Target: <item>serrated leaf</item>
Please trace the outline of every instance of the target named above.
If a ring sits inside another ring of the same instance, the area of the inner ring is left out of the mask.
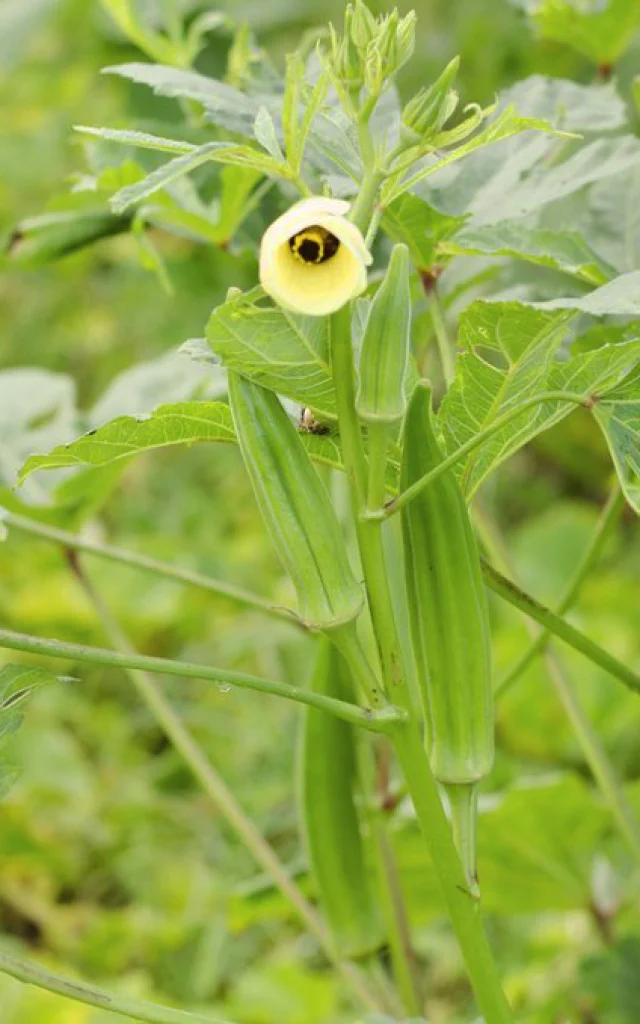
[[[571,309],[595,316],[616,315],[637,316],[640,312],[640,271],[634,271],[617,277],[613,280],[583,296],[557,299],[535,303],[537,308],[550,310],[561,309]]]
[[[390,203],[398,196],[421,185],[425,179],[483,148],[528,131],[533,131],[551,134],[561,134],[546,119],[522,117],[513,106],[508,106],[468,141],[458,146],[442,158],[430,157],[407,178],[398,184],[392,184],[384,196],[385,203]]]
[[[189,444],[206,441],[235,441],[235,435],[228,406],[218,402],[187,402],[161,406],[146,418],[127,416],[119,417],[69,443],[56,447],[46,454],[30,456],[20,473],[20,482],[36,470],[88,466],[102,466],[152,450],[181,443]]]
[[[615,63],[630,43],[640,23],[640,9],[635,0],[608,0],[604,3],[573,0],[519,0],[519,5],[525,8],[541,39],[562,43],[576,50],[600,66],[607,67]]]
[[[212,142],[196,148],[191,152],[174,158],[152,172],[143,179],[121,189],[111,197],[110,204],[115,213],[121,213],[126,209],[160,190],[165,188],[171,183],[210,161],[251,168],[263,173],[276,175],[283,173],[283,168],[270,157],[249,146],[241,146],[217,142]]]
[[[640,516],[640,368],[636,368],[623,382],[608,393],[603,400],[596,405],[593,411],[595,418],[604,434],[622,487],[628,502]]]
[[[440,407],[438,419],[447,450],[454,451],[506,412],[514,411],[546,390],[568,392],[592,404],[625,379],[640,359],[640,336],[617,344],[611,344],[568,358],[560,349],[571,315],[566,309],[549,311],[517,303],[476,302],[461,316],[460,340],[464,350],[459,358],[455,380]],[[556,423],[575,408],[575,402],[558,400],[529,406],[495,434],[460,466],[461,481],[468,495],[473,495],[486,476],[529,440]],[[618,340],[618,330],[612,327],[611,339]],[[491,351],[491,362],[483,354],[483,348]]]
[[[573,275],[593,285],[603,284],[615,276],[616,270],[601,259],[598,255],[578,232],[563,232],[529,226],[517,221],[505,221],[497,224],[464,227],[448,240],[440,244],[440,251],[453,255],[475,255],[508,256],[522,259],[535,264],[554,268]]]
[[[103,73],[116,75],[149,87],[157,94],[169,97],[187,99],[200,103],[205,107],[208,119],[226,129],[250,137],[253,133],[253,126],[260,104],[231,86],[195,72],[159,64],[148,64],[135,62],[106,68]]]
[[[260,106],[254,122],[254,135],[259,144],[276,160],[282,162],[284,161],[284,156],[280,144],[273,119],[269,111],[265,106]]]
[[[213,351],[227,367],[301,405],[310,406],[321,418],[336,419],[335,397],[329,364],[327,318],[300,316],[273,305],[266,305],[260,301],[263,293],[258,289],[244,295],[234,296],[212,312],[207,327],[207,338]]]
[[[640,175],[635,167],[628,171],[615,175],[596,184],[589,192],[587,217],[585,229],[592,243],[621,272],[640,269]]]
[[[131,146],[161,152],[166,152],[180,154],[188,154],[198,149],[197,145],[178,139],[174,139],[134,130],[125,130],[78,125],[73,129],[80,134],[98,138],[126,146]]]

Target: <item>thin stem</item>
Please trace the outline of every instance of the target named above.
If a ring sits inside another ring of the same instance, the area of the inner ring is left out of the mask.
[[[561,616],[572,607],[587,576],[600,557],[611,530],[625,504],[625,497],[617,482],[612,491],[579,562],[570,579],[555,610],[556,614]],[[518,680],[541,652],[546,648],[551,635],[550,629],[541,630],[512,668],[506,674],[496,688],[495,694],[497,698],[504,696]]]
[[[640,862],[640,827],[633,809],[628,801],[612,764],[602,744],[599,736],[585,712],[579,700],[567,669],[556,653],[550,650],[545,655],[545,661],[556,692],[563,706],[593,777],[602,794],[623,838],[638,862]]]
[[[378,508],[384,503],[386,489],[385,484],[387,461],[387,453],[390,430],[390,424],[381,421],[375,422],[371,421],[368,425],[368,455],[369,467],[367,497],[367,509],[374,510]]]
[[[484,560],[482,566],[485,584],[503,599],[521,611],[529,618],[541,625],[554,635],[595,663],[636,693],[640,693],[640,675],[614,657],[585,635],[538,601],[500,573]]]
[[[59,975],[29,961],[19,959],[0,950],[0,971],[27,985],[32,985],[70,999],[139,1021],[150,1022],[154,1024],[230,1024],[220,1019],[162,1006],[128,996],[124,994],[114,993]]]
[[[455,358],[452,344],[447,332],[445,316],[441,301],[435,285],[431,291],[429,307],[438,349],[445,384],[449,387],[455,377]]]
[[[230,670],[217,669],[208,666],[140,654],[124,654],[110,650],[26,635],[0,628],[0,647],[46,656],[86,663],[104,665],[127,669],[138,669],[161,675],[179,676],[215,682],[224,685],[230,685],[285,698],[323,710],[351,724],[365,728],[373,732],[388,732],[394,722],[404,720],[406,716],[402,709],[388,707],[376,712],[324,695],[302,690],[288,684],[264,679]]]
[[[216,808],[220,811],[241,840],[297,912],[310,933],[314,935],[327,956],[365,1005],[371,1008],[379,1008],[375,999],[370,995],[364,978],[358,970],[335,955],[330,936],[318,914],[297,886],[275,852],[241,807],[232,793],[174,710],[152,677],[146,672],[129,668],[125,670],[143,700],[174,747],[179,753]],[[127,638],[94,585],[84,572],[78,561],[74,560],[71,564],[110,642],[125,655],[136,654]]]
[[[560,659],[553,651],[548,651],[544,657],[553,686],[563,706],[593,777],[601,792],[620,831],[636,859],[640,861],[640,829],[633,810],[627,799],[614,769],[598,735],[591,724],[577,696],[571,679]],[[502,535],[495,529],[490,536],[485,535],[494,556],[505,569],[513,575],[513,567]]]
[[[501,429],[519,416],[528,408],[549,402],[563,402],[585,406],[590,402],[584,395],[559,391],[542,392],[525,400],[495,419],[492,423],[473,437],[399,495],[388,502],[385,508],[374,514],[368,512],[368,518],[382,518],[396,513],[432,482],[471,452],[482,445]]]
[[[4,513],[3,523],[11,528],[60,545],[65,548],[94,555],[106,560],[140,570],[228,598],[238,603],[265,613],[302,629],[306,628],[294,611],[273,604],[266,599],[233,585],[181,567],[169,565],[148,557],[118,547],[97,542],[63,530],[37,522],[13,513]]]

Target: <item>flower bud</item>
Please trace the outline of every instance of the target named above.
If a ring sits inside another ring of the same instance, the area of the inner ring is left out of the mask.
[[[372,302],[364,331],[359,370],[359,388],[356,403],[358,415],[367,422],[395,422],[403,417],[406,407],[404,383],[410,346],[411,306],[409,275],[409,251],[405,244],[397,244],[394,248],[385,277]]]
[[[260,251],[260,281],[265,291],[280,305],[295,312],[315,316],[330,314],[361,293],[367,286],[367,267],[372,260],[360,230],[345,217],[350,205],[345,201],[323,197],[312,197],[298,202],[269,227],[263,236]]]
[[[430,87],[420,90],[406,105],[402,114],[403,125],[418,139],[425,141],[438,133],[456,109],[458,102],[458,93],[451,88],[459,67],[459,56],[449,63],[440,76]]]
[[[365,51],[367,47],[375,37],[378,29],[376,19],[362,0],[356,0],[351,17],[350,31],[351,37],[354,43],[359,50]]]

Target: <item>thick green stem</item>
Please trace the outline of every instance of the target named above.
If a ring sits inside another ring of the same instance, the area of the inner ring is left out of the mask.
[[[413,722],[395,730],[394,748],[409,788],[426,844],[436,871],[479,1007],[487,1024],[507,1024],[513,1020],[511,1012],[502,990],[499,974],[485,933],[479,902],[469,890],[466,878],[427,758],[419,731]]]
[[[541,625],[551,633],[598,665],[634,692],[640,694],[640,675],[614,657],[585,635],[538,601],[500,573],[485,561],[481,564],[486,585],[502,598],[529,618]]]
[[[388,732],[395,722],[407,718],[402,709],[387,707],[377,713],[328,696],[298,689],[287,684],[263,679],[229,670],[216,669],[208,666],[137,654],[124,654],[110,650],[36,637],[0,628],[0,647],[51,657],[93,664],[98,664],[127,669],[136,669],[162,675],[180,676],[209,681],[279,696],[326,711],[347,722],[375,732]]]
[[[478,794],[476,782],[465,784],[447,784],[443,786],[449,800],[454,841],[464,868],[470,893],[476,898],[480,898],[480,892],[477,876],[477,800]]]
[[[599,559],[610,532],[625,504],[625,497],[620,487],[617,483],[612,491],[578,565],[570,579],[555,610],[560,617],[572,607],[589,572]],[[503,696],[523,674],[536,658],[546,647],[552,633],[547,627],[539,633],[515,664],[506,674],[496,688],[495,694],[497,698]]]
[[[165,1007],[121,994],[106,991],[47,970],[37,964],[19,959],[0,950],[0,971],[27,985],[32,985],[72,1000],[138,1021],[151,1022],[155,1024],[230,1024],[220,1019]]]
[[[418,724],[411,718],[403,728],[394,730],[394,747],[407,781],[426,842],[435,866],[476,997],[488,1024],[505,1024],[512,1019],[501,987],[499,975],[483,928],[478,905],[468,890],[465,876],[424,748]],[[367,468],[355,406],[354,368],[350,334],[350,315],[343,310],[332,317],[331,332],[332,365],[345,467],[350,486],[352,504],[370,608],[386,687],[392,697],[412,715],[412,703],[404,671],[402,653],[386,570],[380,521],[364,521],[362,514],[367,483]]]
[[[172,744],[182,757],[211,801],[299,915],[304,924],[365,1006],[375,1009],[380,1007],[368,990],[365,979],[357,968],[335,956],[331,938],[321,919],[295,883],[284,865],[240,805],[185,726],[151,676],[145,672],[129,668],[125,670],[141,697]],[[111,644],[125,655],[135,654],[126,637],[97,590],[75,559],[71,564]]]
[[[273,604],[266,599],[223,581],[217,580],[190,570],[166,564],[151,558],[124,549],[90,540],[84,537],[11,513],[3,513],[2,522],[12,529],[55,543],[67,549],[88,553],[109,561],[127,566],[222,596],[242,605],[258,610],[303,629],[307,629],[293,611]]]
[[[368,513],[369,517],[382,517],[391,515],[397,512],[445,472],[474,450],[479,447],[529,408],[550,402],[557,403],[565,403],[585,406],[587,400],[584,395],[557,390],[539,393],[522,402],[516,407],[497,417],[491,424],[471,438],[464,444],[399,495],[388,502],[385,508],[375,513]]]

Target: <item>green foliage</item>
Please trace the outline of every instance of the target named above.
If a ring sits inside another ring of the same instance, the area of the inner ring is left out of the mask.
[[[640,12],[634,0],[605,0],[604,4],[596,0],[514,0],[527,11],[536,30],[542,39],[558,42],[574,48],[600,66],[607,68],[616,62],[629,45],[640,24]]]

